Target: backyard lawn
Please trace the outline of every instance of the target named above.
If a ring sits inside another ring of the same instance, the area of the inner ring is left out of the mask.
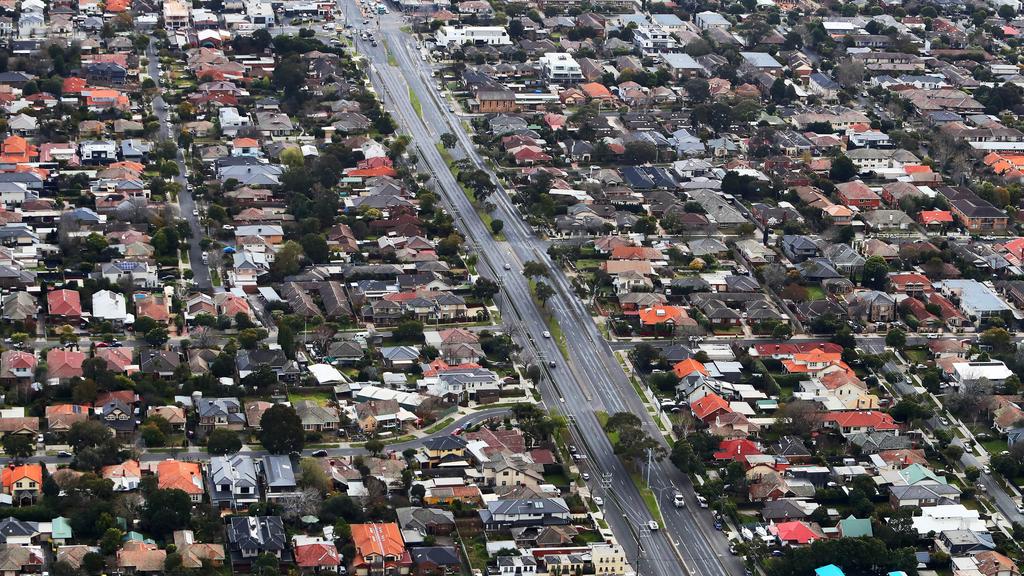
[[[808,296],[808,300],[814,301],[819,300],[825,299],[825,294],[823,290],[820,286],[814,285],[806,286]]]
[[[331,399],[331,394],[325,391],[321,392],[315,391],[310,391],[308,392],[289,392],[288,397],[290,402],[294,404],[296,402],[306,400],[311,400],[321,405],[326,405]]]
[[[928,354],[924,349],[918,348],[909,348],[902,350],[902,354],[911,362],[917,364],[925,364],[928,360]]]

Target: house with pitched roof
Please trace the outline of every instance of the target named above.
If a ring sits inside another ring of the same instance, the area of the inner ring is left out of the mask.
[[[34,464],[12,465],[3,468],[1,476],[3,493],[10,496],[15,505],[32,505],[41,494],[43,481],[41,464],[35,463]]]
[[[47,370],[48,377],[52,379],[65,380],[69,380],[76,377],[82,377],[82,365],[87,356],[83,352],[53,348],[48,351],[46,356]]]
[[[348,570],[350,574],[359,575],[368,574],[376,567],[382,567],[388,574],[408,574],[412,566],[412,559],[410,553],[406,550],[401,531],[396,523],[374,523],[370,524],[350,524],[355,553],[349,563]]]
[[[192,502],[201,502],[205,493],[202,474],[198,463],[190,462],[185,462],[169,459],[159,462],[157,466],[158,488],[163,489],[177,489],[186,492]]]

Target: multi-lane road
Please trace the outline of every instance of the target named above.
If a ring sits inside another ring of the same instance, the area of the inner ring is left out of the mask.
[[[574,294],[568,280],[544,253],[544,244],[534,236],[501,187],[490,199],[497,207],[493,216],[505,221],[504,241],[494,239],[451,173],[435,144],[446,131],[457,135],[460,142],[459,156],[466,156],[482,169],[488,169],[463,131],[461,122],[434,88],[431,65],[423,59],[414,39],[399,29],[405,24],[400,15],[383,15],[366,26],[381,40],[376,47],[357,38],[363,22],[354,0],[339,0],[339,6],[356,25],[356,50],[366,58],[371,81],[402,132],[412,137],[411,149],[419,159],[419,169],[431,175],[431,182],[452,212],[478,259],[478,272],[498,280],[504,288],[498,302],[526,356],[543,362],[548,375],[541,387],[545,403],[569,416],[575,443],[587,454],[580,468],[590,473],[593,491],[606,497],[606,520],[641,573],[676,576],[682,573],[712,576],[744,573],[740,560],[729,554],[727,540],[713,528],[710,513],[697,507],[687,478],[666,461],[655,462],[649,476],[665,520],[660,530],[649,532],[646,526],[651,517],[626,468],[614,454],[595,412],[630,412],[640,417],[648,434],[664,442],[661,433],[594,324],[589,312]],[[522,275],[523,263],[533,259],[547,264],[556,294],[543,310],[534,303],[527,280]],[[565,358],[554,340],[540,336],[548,328],[547,315],[553,315],[567,336]],[[671,506],[672,493],[679,488],[687,495],[689,506],[680,510]],[[420,103],[418,112],[411,103],[410,90]],[[638,540],[644,551],[637,561]],[[610,475],[606,486],[601,486],[605,474]],[[389,52],[396,66],[389,65]]]

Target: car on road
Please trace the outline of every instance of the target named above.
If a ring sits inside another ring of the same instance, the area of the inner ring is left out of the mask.
[[[545,330],[542,334],[544,338],[551,338],[551,336],[550,332]]]
[[[1017,512],[1020,514],[1024,514],[1024,504],[1017,504],[1016,507]]]
[[[677,508],[681,508],[685,507],[685,500],[682,493],[676,492],[673,497],[673,505]]]
[[[454,431],[453,429],[452,435],[458,436],[462,434],[464,432],[464,428],[460,427],[457,427]]]
[[[714,525],[715,530],[720,531],[722,530],[722,524],[720,521],[716,521],[715,520]]]
[[[209,260],[207,252],[203,252],[201,257],[203,264],[208,264],[208,260]]]
[[[69,458],[73,456],[74,455],[70,452],[63,450],[57,452],[57,457],[62,458]]]
[[[657,521],[652,519],[653,520],[649,520],[647,524],[649,529],[653,531],[659,530],[660,526],[658,522]]]
[[[585,482],[590,480],[590,476],[589,473],[585,472],[583,472],[582,474],[581,472],[581,477]]]
[[[558,365],[557,364],[554,360],[550,360],[552,361],[549,361],[549,366],[550,368],[554,368]]]
[[[701,495],[697,495],[696,498],[698,502],[700,508],[708,508],[708,504],[706,499],[705,497]]]
[[[504,269],[507,270],[511,270],[511,265],[507,263],[504,264]]]
[[[985,474],[991,474],[991,470],[990,466],[986,465],[982,466],[982,472]]]
[[[603,498],[599,496],[593,496],[592,499],[595,505],[599,506],[599,507],[603,506],[604,502],[603,503]]]
[[[324,457],[328,456],[328,452],[325,450],[321,449],[315,451],[310,454],[314,457]]]
[[[192,212],[193,216],[199,217],[199,210],[196,208],[194,208]]]
[[[569,445],[568,450],[569,448],[570,453],[574,454],[578,452],[578,450],[576,446],[574,445]]]

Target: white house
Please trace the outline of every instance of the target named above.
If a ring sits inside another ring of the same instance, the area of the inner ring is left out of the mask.
[[[79,157],[83,163],[102,163],[110,161],[115,161],[117,158],[117,147],[115,141],[84,141],[79,143]]]
[[[952,364],[954,382],[961,386],[986,380],[996,387],[1001,386],[1007,378],[1014,374],[1002,361],[972,361]]]
[[[464,44],[501,45],[511,45],[512,41],[505,28],[501,26],[467,26],[463,27],[443,26],[434,35],[439,46],[446,46],[453,45],[460,46]]]
[[[695,21],[698,27],[702,30],[718,29],[727,30],[733,25],[723,16],[717,12],[707,11],[696,14]]]
[[[251,119],[247,115],[240,115],[235,107],[224,107],[219,110],[218,114],[221,131],[224,135],[234,137],[241,129],[253,126]]]
[[[93,318],[105,320],[111,322],[116,326],[120,326],[127,322],[129,316],[127,312],[125,295],[106,290],[102,290],[93,294],[92,299],[92,310]]]
[[[560,52],[550,52],[544,54],[539,60],[543,76],[552,82],[565,83],[578,82],[583,80],[583,74],[580,66],[573,56],[568,53]]]

